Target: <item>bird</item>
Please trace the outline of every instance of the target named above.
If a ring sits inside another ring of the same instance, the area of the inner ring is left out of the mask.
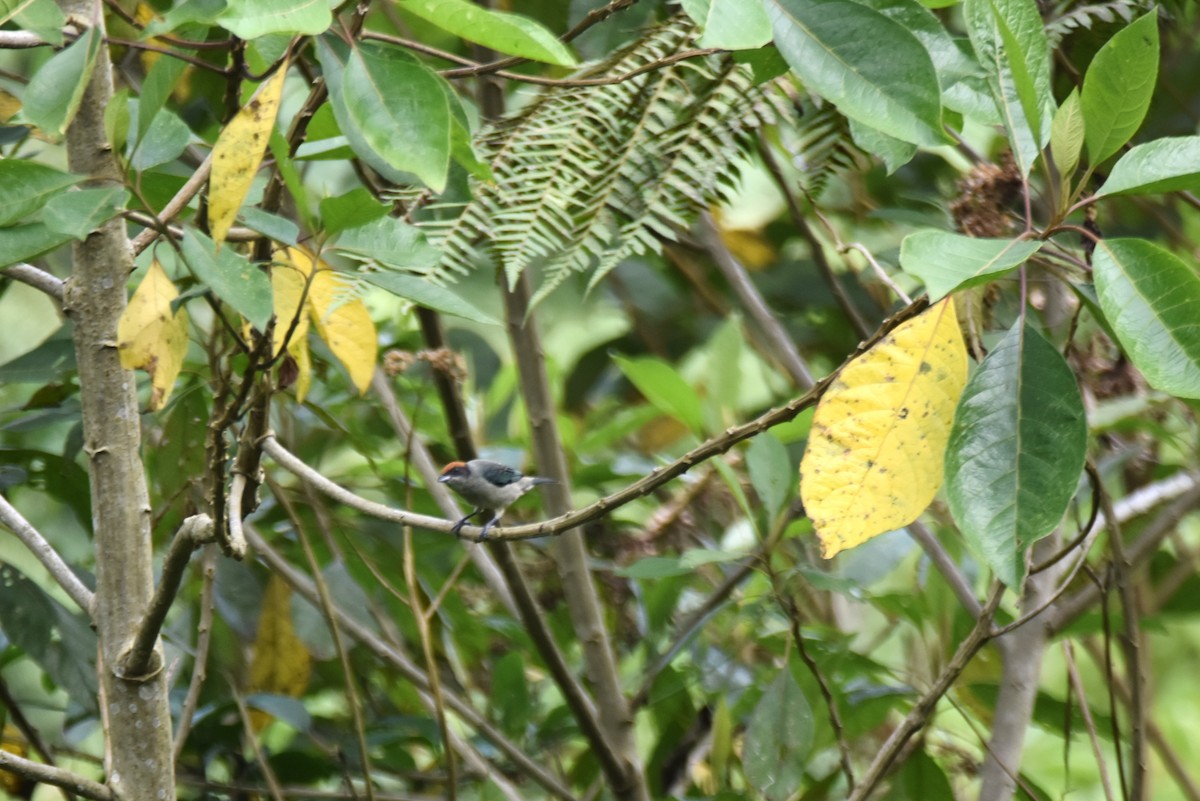
[[[453,461],[446,465],[438,479],[439,483],[446,484],[475,508],[455,524],[451,531],[457,536],[462,528],[470,519],[486,510],[492,511],[493,516],[483,527],[479,541],[486,540],[489,531],[500,519],[505,509],[538,484],[557,483],[555,479],[538,476],[527,476],[515,469],[494,461],[475,459],[467,462]]]

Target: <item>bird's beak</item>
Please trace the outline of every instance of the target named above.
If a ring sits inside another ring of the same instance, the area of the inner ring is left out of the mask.
[[[445,483],[449,480],[449,476],[447,475],[442,475],[437,479],[438,483]]]

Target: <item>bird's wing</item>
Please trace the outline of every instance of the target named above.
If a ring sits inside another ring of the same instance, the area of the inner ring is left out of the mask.
[[[505,465],[494,463],[487,466],[484,470],[484,476],[489,481],[499,486],[504,486],[512,484],[520,480],[524,475],[518,471]]]

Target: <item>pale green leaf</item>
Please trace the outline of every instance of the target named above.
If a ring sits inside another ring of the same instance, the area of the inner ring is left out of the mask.
[[[37,127],[48,137],[56,140],[62,137],[77,112],[101,46],[101,37],[95,28],[90,28],[69,46],[55,55],[40,68],[24,89],[21,117]]]
[[[455,35],[502,53],[561,66],[573,66],[578,63],[570,49],[540,23],[523,15],[492,10],[467,0],[398,0],[398,6]]]
[[[226,7],[215,19],[219,24],[240,38],[247,40],[274,33],[286,33],[300,35],[318,35],[327,30],[332,23],[330,0],[227,0]]]
[[[900,262],[902,269],[922,279],[926,286],[932,303],[956,290],[985,283],[998,275],[1020,266],[1041,248],[1042,242],[1005,239],[976,238],[937,230],[924,230],[906,236],[901,245]]]
[[[1097,165],[1119,150],[1139,128],[1149,107],[1156,83],[1159,57],[1158,12],[1153,9],[1111,38],[1095,55],[1085,75],[1081,98],[1083,116],[1086,121],[1086,143],[1090,163]]]
[[[1096,196],[1153,194],[1180,191],[1200,191],[1200,136],[1184,136],[1180,137],[1165,137],[1133,147],[1117,161],[1105,182],[1097,192]]]

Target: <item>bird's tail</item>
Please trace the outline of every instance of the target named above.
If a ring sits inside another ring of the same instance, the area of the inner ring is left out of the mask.
[[[530,477],[532,485],[547,484],[551,484],[558,483],[556,479],[538,476]]]

